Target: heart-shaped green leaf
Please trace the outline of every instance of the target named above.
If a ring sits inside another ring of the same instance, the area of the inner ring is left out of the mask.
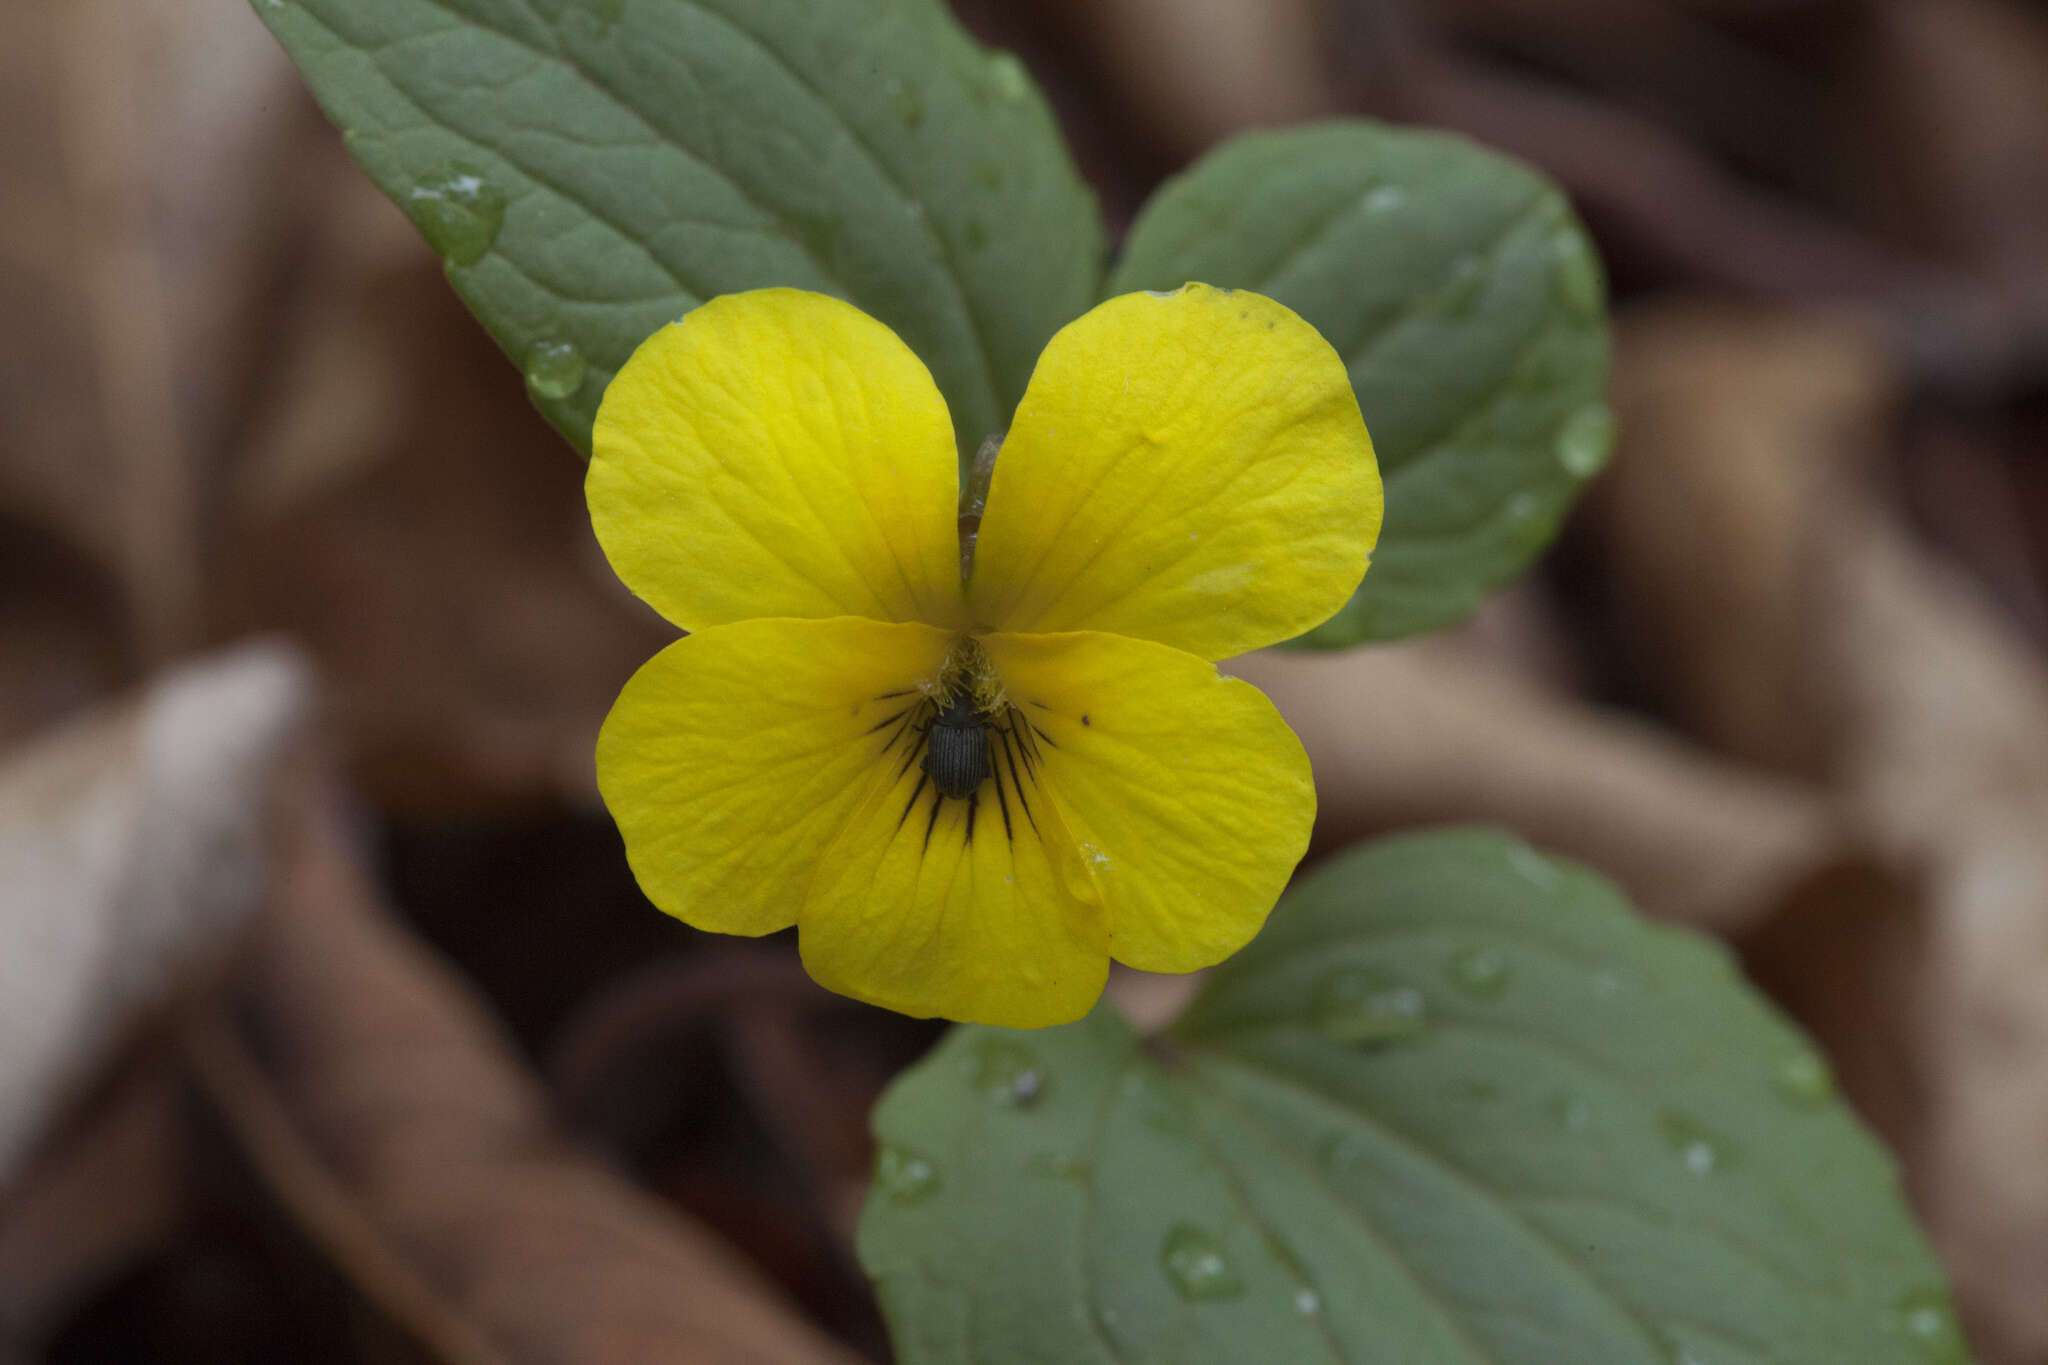
[[[843,296],[891,326],[927,361],[948,401],[966,453],[1007,420],[1047,337],[1093,301],[1103,256],[1100,221],[1041,97],[1015,58],[979,48],[934,0],[253,0],[367,170],[446,259],[452,284],[525,374],[536,404],[584,452],[603,386],[644,337],[711,295],[773,284]]]
[[[1034,1365],[1352,1362],[1385,1365],[1951,1365],[1967,1359],[1939,1272],[1901,1206],[1893,1163],[1834,1096],[1825,1063],[1704,938],[1642,922],[1603,880],[1492,832],[1410,835],[1332,860],[1282,900],[1264,934],[1211,977],[1185,1018],[1159,1043],[1141,1041],[1112,1010],[1041,1034],[963,1027],[891,1091],[875,1115],[882,1151],[859,1242],[906,1365]]]
[[[1237,137],[1167,184],[1140,214],[1111,289],[1172,288],[1188,280],[1255,290],[1288,304],[1319,329],[1344,356],[1386,478],[1386,520],[1374,565],[1350,605],[1302,642],[1329,646],[1405,636],[1456,623],[1547,546],[1583,482],[1605,462],[1614,435],[1603,397],[1609,347],[1602,276],[1594,250],[1561,194],[1536,172],[1453,136],[1346,122]]]

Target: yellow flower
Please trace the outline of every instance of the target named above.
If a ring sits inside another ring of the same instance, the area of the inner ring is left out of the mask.
[[[1101,994],[1110,957],[1145,970],[1183,973],[1224,959],[1256,933],[1306,846],[1315,798],[1301,745],[1264,696],[1211,664],[1316,626],[1344,603],[1364,573],[1382,514],[1378,467],[1342,362],[1311,326],[1269,298],[1195,286],[1110,299],[1060,331],[1043,351],[1000,451],[968,579],[963,583],[956,450],[947,409],[924,364],[885,326],[829,296],[778,288],[716,298],[647,340],[609,386],[597,417],[586,493],[598,540],[624,582],[689,635],[663,650],[625,685],[596,749],[599,784],[640,884],[656,906],[701,929],[756,936],[797,924],[803,963],[825,987],[906,1013],[1035,1028],[1079,1018]]]

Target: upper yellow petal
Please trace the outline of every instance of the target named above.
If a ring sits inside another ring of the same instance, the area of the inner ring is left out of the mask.
[[[926,367],[888,328],[840,300],[794,289],[769,289],[717,297],[644,341],[607,389],[596,418],[586,494],[594,529],[616,573],[664,616],[690,631],[754,617],[863,618],[956,625],[963,619],[957,531],[958,470],[948,411]]]
[[[1191,654],[1162,645],[1104,634],[1083,633],[1048,636],[990,635],[982,642],[1011,699],[1043,737],[1044,779],[1102,899],[1111,956],[1144,971],[1183,972],[1214,964],[1238,950],[1258,931],[1307,846],[1316,806],[1308,760],[1298,739],[1263,694]]]
[[[981,529],[969,599],[977,623],[1020,633],[1095,630],[1146,638],[1215,660],[1290,638],[1327,619],[1348,599],[1365,571],[1381,520],[1382,489],[1372,448],[1341,358],[1312,327],[1287,308],[1260,295],[1193,284],[1169,294],[1131,294],[1108,300],[1057,333],[1041,356],[1001,449]]]
[[[1091,879],[1079,864],[1076,845],[1026,763],[998,757],[993,775],[969,798],[940,798],[908,747],[870,790],[820,861],[800,918],[799,943],[805,967],[817,981],[838,992],[908,1014],[1031,1029],[1070,1022],[1086,1013],[1104,989],[1109,961],[1101,915]]]
[[[669,645],[630,679],[603,725],[596,753],[599,789],[625,840],[627,857],[643,890],[659,908],[701,929],[758,936],[793,924],[820,854],[848,819],[889,747],[892,729],[937,678],[951,640],[934,627],[845,619],[816,621],[768,619],[714,627]]]

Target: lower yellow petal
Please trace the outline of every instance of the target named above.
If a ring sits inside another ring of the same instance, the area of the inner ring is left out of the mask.
[[[1044,777],[1102,897],[1111,956],[1140,970],[1183,972],[1214,964],[1236,951],[1258,931],[1307,846],[1316,806],[1309,765],[1299,741],[1267,699],[1248,683],[1224,677],[1200,658],[1167,646],[1102,633],[991,635],[982,641],[1010,699],[1043,737]]]
[[[1033,779],[1005,764],[969,798],[939,798],[907,745],[901,759],[869,793],[820,863],[801,917],[799,941],[804,965],[815,979],[832,990],[907,1014],[1030,1029],[1070,1022],[1088,1012],[1104,988],[1108,964],[1104,934],[1088,876],[1075,862],[1075,845]]]
[[[820,853],[850,816],[883,759],[894,730],[939,675],[951,637],[929,626],[841,618],[825,620],[753,620],[708,629],[669,646],[640,669],[626,685],[602,728],[596,753],[599,788],[625,840],[628,861],[653,904],[700,929],[755,936],[792,925]]]

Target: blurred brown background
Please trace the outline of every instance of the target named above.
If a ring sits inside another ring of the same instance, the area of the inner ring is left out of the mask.
[[[0,818],[0,1361],[808,1362],[887,1358],[848,1240],[867,1169],[866,1106],[936,1029],[824,997],[797,970],[790,943],[709,941],[651,911],[631,883],[590,779],[591,741],[617,686],[666,634],[612,579],[587,532],[577,459],[545,425],[402,217],[354,170],[283,56],[243,6],[150,0],[0,0]],[[1319,849],[1426,820],[1492,819],[1613,875],[1652,913],[1729,936],[1761,983],[1825,1042],[1850,1098],[1893,1145],[1988,1365],[2048,1363],[2048,8],[1999,0],[959,0],[974,31],[1021,54],[1052,96],[1116,234],[1160,178],[1237,128],[1350,112],[1455,128],[1532,161],[1566,185],[1603,246],[1617,302],[1619,452],[1546,562],[1459,632],[1399,648],[1242,661],[1305,735],[1323,788]],[[1113,986],[1138,1013],[1171,1008],[1172,984],[1124,978]]]

